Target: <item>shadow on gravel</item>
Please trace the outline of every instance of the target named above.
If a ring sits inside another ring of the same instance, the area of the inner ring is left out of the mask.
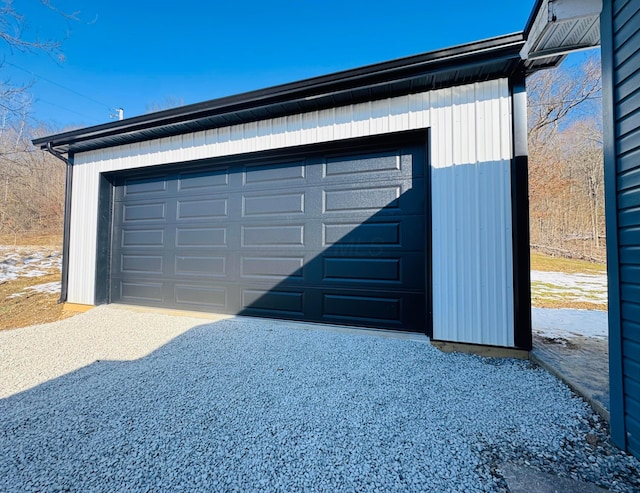
[[[485,359],[469,355],[443,354],[426,342],[331,332],[272,321],[237,318],[194,327],[148,355],[134,361],[99,361],[0,401],[0,491],[357,491],[506,491],[506,482],[499,472],[499,463],[526,461],[548,472],[572,475],[606,486],[615,481],[632,486],[639,483],[634,461],[606,447],[607,462],[596,462],[597,469],[588,467],[590,454],[603,455],[585,441],[587,431],[601,437],[600,448],[606,446],[606,430],[595,430],[588,407],[552,376],[524,361]]]

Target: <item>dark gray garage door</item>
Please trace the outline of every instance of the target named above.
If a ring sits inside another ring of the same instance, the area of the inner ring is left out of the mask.
[[[425,153],[421,146],[338,155],[325,153],[296,158],[208,164],[206,168],[174,167],[168,172],[116,178],[115,184],[111,274],[111,302],[115,302],[217,312],[413,330],[425,330]]]

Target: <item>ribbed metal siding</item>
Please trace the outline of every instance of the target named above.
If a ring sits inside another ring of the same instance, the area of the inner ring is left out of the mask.
[[[433,305],[434,337],[444,340],[506,346],[513,346],[513,289],[510,182],[511,136],[511,107],[507,79],[457,87],[211,130],[79,154],[75,156],[74,184],[69,279],[69,302],[93,304],[97,214],[86,212],[98,209],[98,173],[207,158],[431,127],[433,250]]]
[[[607,203],[617,215],[617,255],[619,262],[617,276],[619,282],[616,289],[618,299],[610,300],[620,305],[614,311],[619,317],[622,375],[624,426],[626,433],[626,446],[635,456],[640,456],[640,3],[634,0],[612,1],[612,31],[613,108],[615,148],[615,172],[614,179],[608,185],[615,188],[616,204]],[[618,330],[614,323],[611,330]]]

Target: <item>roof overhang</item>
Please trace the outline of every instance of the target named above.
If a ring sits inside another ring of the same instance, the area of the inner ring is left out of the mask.
[[[602,0],[538,0],[529,19],[525,32],[526,42],[521,51],[522,58],[527,61],[528,70],[533,70],[557,65],[568,53],[600,46],[600,26],[599,17],[602,10]]]
[[[61,153],[74,153],[115,146],[254,121],[386,98],[522,74],[525,68],[520,54],[525,38],[521,32],[345,71],[328,75],[140,116],[123,120],[35,139],[34,145]]]

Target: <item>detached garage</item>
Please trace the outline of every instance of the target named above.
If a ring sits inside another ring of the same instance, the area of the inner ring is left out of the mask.
[[[535,65],[520,58],[524,37],[518,34],[493,39],[38,139],[34,143],[68,161],[67,197],[62,301],[77,304],[123,303],[425,332],[436,340],[527,349],[531,346],[529,283],[525,72]]]

